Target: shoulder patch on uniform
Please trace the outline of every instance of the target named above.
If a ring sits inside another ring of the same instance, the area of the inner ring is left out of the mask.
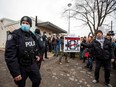
[[[42,40],[44,39],[40,38],[41,41],[44,41]]]
[[[13,37],[11,34],[9,34],[7,40],[11,40]]]

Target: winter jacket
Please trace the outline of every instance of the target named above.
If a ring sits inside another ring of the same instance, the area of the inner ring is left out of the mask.
[[[101,45],[95,38],[90,44],[82,43],[82,45],[88,48],[93,48],[93,52],[95,57],[96,57],[97,60],[111,60],[109,59],[114,58],[114,54],[113,50],[112,43],[111,41],[105,38],[103,45],[103,48],[101,48]]]

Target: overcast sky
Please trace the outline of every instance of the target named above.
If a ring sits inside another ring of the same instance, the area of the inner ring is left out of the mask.
[[[0,19],[3,18],[8,18],[14,20],[21,20],[19,19],[23,16],[29,16],[33,17],[38,16],[38,19],[44,21],[42,22],[48,21],[60,27],[65,30],[68,30],[68,18],[67,18],[62,14],[65,9],[69,9],[68,8],[67,4],[70,3],[72,3],[72,8],[73,6],[73,0],[0,0]],[[89,33],[89,29],[88,31],[84,25],[83,27],[80,21],[76,21],[73,19],[71,19],[71,29],[70,27],[71,34],[74,34],[83,36],[88,34]]]

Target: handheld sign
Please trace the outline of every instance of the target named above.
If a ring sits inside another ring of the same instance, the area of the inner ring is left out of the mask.
[[[64,36],[64,52],[80,52],[80,38],[75,36]]]

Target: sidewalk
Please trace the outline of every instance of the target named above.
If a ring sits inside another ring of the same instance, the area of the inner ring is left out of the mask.
[[[65,63],[64,58],[62,61],[62,65],[61,65],[58,63],[59,57],[55,57],[54,58],[53,53],[48,52],[48,57],[50,58],[42,62],[42,66],[40,70],[42,78],[42,81],[40,87],[107,87],[104,84],[104,72],[103,74],[104,69],[101,68],[100,75],[100,82],[97,84],[93,84],[92,81],[94,78],[94,71],[90,72],[85,68],[84,69],[85,63],[82,63],[82,61],[78,59],[80,58],[71,59],[69,58],[70,63]],[[5,62],[4,55],[4,51],[0,51],[0,69],[1,67],[0,72],[1,72],[0,79],[0,87],[17,87],[14,83],[13,78],[12,78],[8,69]],[[116,71],[114,70],[112,70],[111,73],[111,83],[113,86],[114,87],[116,86]],[[31,83],[30,79],[27,79],[26,86],[24,87],[32,87],[31,84]]]
[[[0,51],[5,51],[5,48],[0,48]]]
[[[51,52],[47,52],[47,54],[48,58],[52,58],[54,54]]]

